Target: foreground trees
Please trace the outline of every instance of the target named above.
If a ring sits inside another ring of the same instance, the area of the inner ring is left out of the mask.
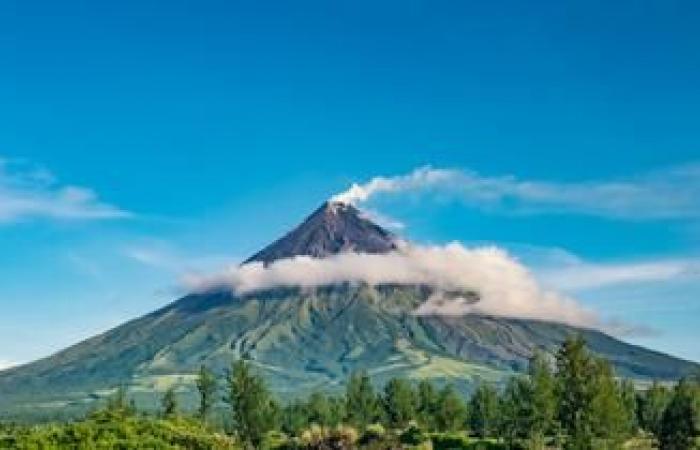
[[[430,441],[434,448],[469,448],[479,440],[489,448],[524,449],[564,448],[581,450],[620,449],[634,436],[638,437],[636,445],[651,445],[651,440],[640,433],[640,428],[654,437],[661,449],[693,449],[697,438],[700,406],[700,389],[697,381],[684,380],[672,392],[656,382],[646,391],[637,392],[631,382],[618,379],[609,363],[589,353],[582,338],[570,338],[564,342],[552,359],[538,351],[533,355],[526,375],[511,378],[502,388],[482,382],[468,398],[448,384],[440,386],[424,380],[414,383],[404,379],[390,379],[380,391],[376,391],[367,372],[352,373],[343,398],[314,392],[306,401],[295,401],[284,408],[282,430],[291,435],[312,437],[319,446],[302,448],[334,448],[326,439],[335,439],[336,444],[352,434],[346,427],[340,432],[338,426],[348,423],[358,428],[359,439],[351,448],[375,442],[375,448],[404,448]]]
[[[198,415],[203,422],[205,423],[216,401],[216,395],[217,385],[216,376],[205,365],[201,365],[196,382],[196,386],[199,394],[199,400]]]
[[[494,435],[497,428],[499,417],[498,393],[492,385],[482,384],[478,386],[469,403],[469,424],[473,432],[478,436],[482,438]]]
[[[660,436],[663,416],[671,397],[671,392],[664,386],[655,381],[650,388],[645,392],[638,396],[637,405],[637,416],[640,427],[656,436]]]
[[[163,394],[159,418],[139,417],[124,388],[119,388],[102,409],[76,423],[35,427],[0,427],[0,448],[55,449],[67,448],[270,449],[286,450],[315,449],[529,449],[533,450],[558,449],[587,450],[632,448],[630,438],[635,438],[634,449],[651,448],[654,441],[661,450],[688,450],[697,448],[700,417],[700,383],[696,380],[683,380],[671,389],[657,383],[638,393],[630,382],[617,380],[610,364],[590,353],[580,337],[565,341],[551,360],[545,353],[534,353],[526,374],[510,378],[503,387],[481,382],[469,396],[449,384],[393,378],[377,390],[366,372],[355,373],[350,376],[344,393],[337,395],[315,392],[306,398],[294,400],[282,407],[276,402],[255,366],[244,360],[234,361],[222,381],[205,367],[201,367],[196,382],[198,397],[196,420],[188,419],[185,404],[180,405],[174,385]],[[216,400],[222,387],[225,393],[223,403]]]
[[[607,361],[592,356],[588,351],[582,338],[566,339],[556,356],[556,395],[558,399],[558,417],[562,429],[568,437],[567,446],[572,449],[617,448],[633,433],[633,420],[636,415],[636,411],[628,409],[636,407],[636,401],[626,401],[624,386],[617,381],[611,366]]]
[[[693,448],[695,437],[699,434],[698,423],[700,411],[698,409],[698,403],[700,400],[698,393],[699,387],[688,380],[682,380],[675,388],[672,396],[667,406],[662,415],[659,433],[659,443],[662,450],[684,450]]]
[[[397,428],[406,427],[410,421],[415,420],[417,407],[417,397],[411,384],[405,379],[394,378],[386,384],[382,398],[382,403],[386,416],[387,425]]]
[[[276,426],[278,415],[278,408],[264,382],[261,378],[252,372],[250,365],[243,360],[239,360],[232,363],[231,367],[226,379],[227,394],[225,400],[231,407],[231,425],[246,447],[259,448],[265,434]]]
[[[370,424],[375,422],[380,418],[381,410],[380,400],[375,393],[369,375],[365,372],[360,372],[352,374],[347,385],[346,392],[346,407],[348,423],[354,425],[363,430]]]

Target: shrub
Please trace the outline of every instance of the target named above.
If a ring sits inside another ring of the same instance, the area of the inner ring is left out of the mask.
[[[406,429],[400,436],[400,442],[403,444],[414,445],[418,445],[422,443],[427,440],[425,435],[422,431],[417,425],[413,424]]]
[[[431,442],[434,450],[505,450],[506,448],[505,444],[502,444],[492,440],[473,440],[461,433],[437,433],[432,435],[431,436]]]

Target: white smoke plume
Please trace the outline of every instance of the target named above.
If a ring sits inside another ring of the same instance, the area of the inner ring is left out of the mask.
[[[363,184],[354,184],[346,191],[333,196],[331,200],[359,206],[380,195],[394,195],[412,192],[436,192],[442,195],[458,199],[469,205],[493,211],[524,214],[543,213],[572,213],[639,220],[645,219],[700,218],[700,163],[695,163],[627,178],[570,182],[564,182],[520,179],[512,175],[496,176],[485,176],[471,170],[447,169],[435,169],[428,166],[419,168],[405,175],[389,177],[378,176]]]
[[[553,321],[584,327],[599,327],[599,322],[595,314],[579,305],[572,299],[541,288],[527,269],[501,249],[494,247],[469,249],[456,242],[444,246],[417,246],[405,245],[398,251],[386,254],[368,254],[344,253],[321,259],[302,256],[279,260],[267,266],[257,263],[233,266],[221,273],[206,277],[190,277],[185,281],[190,287],[201,290],[217,287],[227,287],[240,294],[282,286],[310,288],[347,282],[366,283],[370,285],[395,284],[421,284],[431,286],[442,292],[476,291],[480,298],[476,303],[460,297],[452,298],[434,296],[416,310],[415,314],[462,315],[472,313]]]
[[[376,194],[385,193],[398,193],[407,191],[422,190],[432,187],[448,185],[456,180],[461,172],[450,169],[435,169],[428,166],[416,169],[412,172],[406,175],[391,177],[376,177],[364,184],[360,185],[355,183],[346,191],[331,197],[331,201],[351,204],[359,204],[367,201]]]

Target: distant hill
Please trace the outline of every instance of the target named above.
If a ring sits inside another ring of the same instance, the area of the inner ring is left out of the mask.
[[[161,309],[82,342],[45,359],[0,372],[0,409],[15,414],[83,410],[118,385],[126,385],[142,407],[156,406],[159,392],[174,383],[182,385],[183,393],[191,392],[195,372],[203,363],[222,373],[233,358],[249,358],[262,372],[273,389],[284,398],[304,394],[314,389],[338,390],[352,370],[366,369],[378,384],[393,376],[454,382],[466,392],[479,380],[499,381],[524,368],[534,349],[552,352],[571,333],[583,333],[593,351],[611,360],[620,375],[637,379],[675,379],[700,370],[698,364],[622,342],[603,333],[555,323],[475,315],[457,317],[417,316],[411,313],[431,295],[431,288],[423,286],[375,286],[343,284],[312,289],[279,288],[239,295],[220,289],[186,296]],[[266,263],[297,255],[323,257],[343,251],[378,253],[396,250],[396,238],[360,214],[354,207],[338,204],[325,204],[296,229],[249,259]]]

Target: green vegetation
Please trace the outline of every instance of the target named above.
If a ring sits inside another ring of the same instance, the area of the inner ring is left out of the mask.
[[[79,421],[34,425],[0,424],[0,448],[35,450],[66,449],[258,449],[281,450],[364,449],[410,449],[595,450],[638,449],[685,450],[696,449],[700,433],[700,382],[696,379],[684,379],[671,388],[655,383],[644,391],[636,391],[631,383],[616,378],[611,365],[588,351],[583,338],[567,338],[551,362],[544,354],[536,353],[530,361],[527,375],[512,377],[503,388],[482,382],[467,399],[449,383],[438,386],[427,380],[415,381],[394,377],[377,390],[366,372],[352,373],[342,395],[315,392],[304,399],[297,399],[282,405],[276,399],[255,366],[243,359],[235,360],[222,379],[203,366],[198,375],[199,407],[190,413],[182,409],[177,388],[172,385],[162,396],[158,415],[147,415],[136,410],[125,388],[118,388],[102,406]],[[217,401],[223,392],[223,402]]]
[[[700,365],[627,344],[594,330],[578,330],[562,324],[509,318],[472,315],[449,318],[411,314],[431,296],[429,288],[418,286],[335,285],[312,290],[274,289],[238,296],[228,292],[209,292],[188,295],[168,306],[71,347],[48,358],[0,372],[0,411],[6,418],[50,420],[82,417],[95,407],[120,383],[128,383],[129,391],[140,411],[155,412],[166,389],[175,384],[181,408],[189,411],[199,407],[197,382],[202,363],[218,377],[228,369],[232,360],[252,359],[272,392],[282,402],[310,395],[315,391],[342,393],[350,373],[365,369],[377,391],[393,378],[404,378],[416,383],[426,379],[441,388],[448,380],[460,393],[471,393],[479,383],[503,385],[516,372],[523,372],[528,366],[527,354],[536,348],[553,355],[568,335],[582,332],[592,353],[610,360],[619,376],[642,380],[673,381],[700,371]],[[217,408],[207,405],[210,414]]]
[[[275,427],[279,409],[261,378],[252,373],[250,366],[243,360],[238,360],[233,363],[226,380],[227,384],[227,393],[226,400],[231,410],[231,423],[238,436],[245,447],[258,448],[262,442],[266,434]]]
[[[199,395],[199,402],[198,415],[203,422],[206,422],[215,402],[215,399],[217,387],[216,377],[214,373],[204,365],[201,365],[196,384]]]

